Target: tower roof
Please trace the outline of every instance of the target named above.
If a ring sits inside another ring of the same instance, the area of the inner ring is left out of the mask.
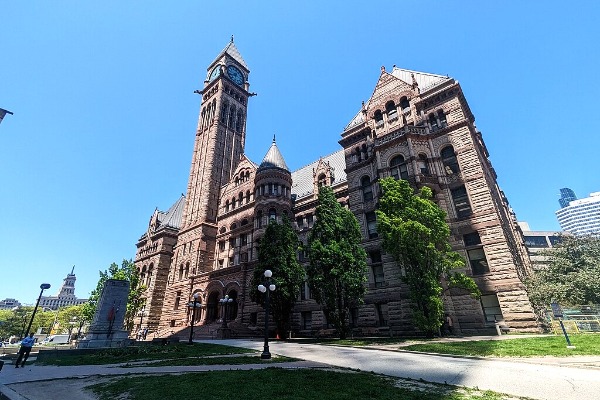
[[[271,146],[262,161],[257,171],[261,171],[266,169],[277,168],[285,170],[289,172],[289,169],[287,165],[276,144],[275,138],[274,136]]]
[[[217,62],[221,58],[226,54],[232,58],[247,70],[250,70],[234,43],[233,37],[232,35],[231,40],[223,50],[219,54],[214,60],[211,64],[211,66]]]

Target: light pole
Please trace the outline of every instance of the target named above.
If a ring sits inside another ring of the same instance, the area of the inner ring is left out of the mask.
[[[227,313],[228,305],[232,303],[233,301],[234,300],[227,295],[224,295],[226,296],[218,301],[221,305],[223,309],[222,329],[228,329],[227,322]]]
[[[197,306],[201,306],[201,302],[197,301],[201,293],[197,292],[193,294],[193,300],[189,303],[188,304],[188,308],[192,308],[191,319],[191,325],[189,339],[188,344],[193,344],[193,334],[195,318],[195,310]]]
[[[48,289],[52,286],[48,283],[44,283],[39,286],[41,290],[39,295],[35,306],[29,323],[27,328],[25,332],[26,332],[27,335],[30,331],[38,306],[42,296],[44,289]]]
[[[266,279],[264,285],[262,284],[258,285],[258,289],[260,292],[265,294],[265,318],[264,341],[264,345],[263,352],[261,355],[261,359],[270,359],[271,355],[269,349],[268,338],[269,316],[269,304],[270,292],[275,291],[277,285],[271,284],[272,270],[267,270],[263,273]]]

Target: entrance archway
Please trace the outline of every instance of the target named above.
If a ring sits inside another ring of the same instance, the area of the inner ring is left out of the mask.
[[[219,292],[211,292],[208,298],[206,308],[206,323],[211,323],[216,321],[219,315]]]

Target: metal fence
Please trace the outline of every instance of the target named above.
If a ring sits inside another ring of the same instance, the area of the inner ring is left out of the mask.
[[[562,318],[565,329],[568,333],[575,333],[600,332],[600,305],[588,305],[584,306],[569,308],[563,308],[564,317]],[[562,334],[562,330],[560,326],[559,320],[552,317],[551,313],[549,313],[548,318],[552,331],[556,334]]]

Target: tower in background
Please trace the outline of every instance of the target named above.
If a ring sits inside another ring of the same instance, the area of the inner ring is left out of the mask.
[[[570,202],[577,199],[577,198],[573,190],[569,188],[561,188],[560,191],[561,198],[559,199],[559,203],[562,209],[568,206]]]
[[[562,230],[577,235],[591,234],[596,235],[600,234],[600,192],[594,192],[588,197],[580,199],[576,199],[569,202],[564,206],[561,200],[562,208],[555,212]],[[565,189],[570,191],[574,198],[574,193],[569,189]],[[561,195],[563,190],[566,190],[561,188]]]

